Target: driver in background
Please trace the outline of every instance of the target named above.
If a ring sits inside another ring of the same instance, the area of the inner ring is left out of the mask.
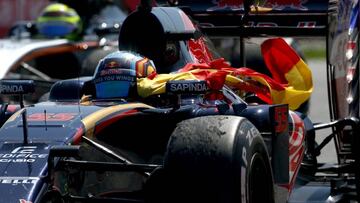
[[[68,40],[70,44],[74,44],[83,39],[82,29],[82,20],[76,11],[67,5],[59,3],[52,3],[45,7],[37,19],[36,24],[37,33],[36,38],[44,40]],[[35,58],[34,67],[43,73],[53,78],[59,79],[63,79],[80,76],[78,75],[82,67],[78,58],[73,52],[65,51],[58,51],[55,53],[46,55]]]
[[[44,8],[41,14],[36,21],[36,25],[38,33],[41,37],[50,38],[62,38],[72,40],[80,40],[82,37],[82,33],[83,27],[81,19],[77,12],[73,9],[64,4],[58,3],[53,3]]]

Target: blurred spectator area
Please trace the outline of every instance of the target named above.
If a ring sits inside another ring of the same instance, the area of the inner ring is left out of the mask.
[[[11,26],[17,21],[27,20],[31,20],[36,19],[36,18],[42,10],[49,2],[49,0],[0,0],[0,37],[4,37],[8,31]]]

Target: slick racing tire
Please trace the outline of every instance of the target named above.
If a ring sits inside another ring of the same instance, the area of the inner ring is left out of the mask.
[[[183,121],[176,127],[169,140],[164,162],[164,170],[167,177],[165,178],[167,186],[165,190],[168,195],[165,202],[185,202],[240,203],[274,202],[274,198],[273,179],[267,151],[262,137],[257,129],[245,118],[233,116],[206,116]]]

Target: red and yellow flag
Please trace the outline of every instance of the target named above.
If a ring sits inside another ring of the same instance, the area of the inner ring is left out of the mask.
[[[278,91],[274,91],[273,94],[274,103],[288,103],[291,109],[295,109],[299,106],[305,101],[309,99],[313,89],[312,74],[306,63],[301,59],[298,55],[284,40],[280,38],[273,39],[267,40],[261,45],[261,48],[265,63],[272,74],[274,80],[278,83],[285,87],[286,91],[283,93]]]
[[[265,62],[273,76],[273,78],[248,68],[233,68],[223,59],[218,59],[209,63],[195,64],[188,64],[176,73],[151,75],[151,77],[138,79],[138,92],[140,96],[145,97],[152,95],[165,93],[166,82],[172,80],[205,80],[210,90],[215,91],[219,91],[225,84],[240,94],[246,92],[252,92],[265,102],[271,104],[289,104],[289,108],[295,110],[303,103],[309,99],[313,89],[311,72],[308,67],[304,62],[288,44],[280,38],[266,40],[261,46],[262,52]]]

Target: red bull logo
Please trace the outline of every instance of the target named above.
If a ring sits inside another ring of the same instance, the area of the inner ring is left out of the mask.
[[[115,68],[120,66],[119,63],[118,63],[115,61],[111,61],[105,64],[105,68]]]
[[[283,10],[287,8],[289,8],[299,10],[307,10],[309,9],[305,7],[302,5],[308,1],[309,0],[266,0],[265,4],[264,2],[264,7],[271,8],[275,10]]]
[[[216,0],[212,2],[217,5],[208,9],[206,10],[208,11],[221,10],[225,9],[236,10],[243,10],[243,0]]]

